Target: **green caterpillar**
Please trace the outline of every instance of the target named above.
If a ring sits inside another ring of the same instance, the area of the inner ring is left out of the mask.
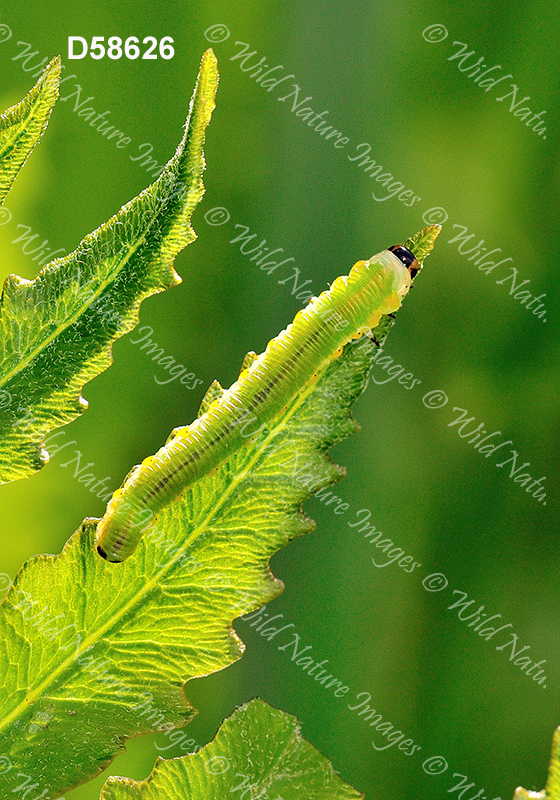
[[[122,562],[133,553],[142,535],[155,524],[157,513],[180,496],[184,490],[224,462],[251,437],[264,428],[317,373],[342,352],[344,345],[364,334],[371,336],[382,316],[397,311],[420,265],[413,252],[403,245],[397,245],[353,266],[348,276],[337,277],[329,290],[314,298],[295,317],[294,322],[269,343],[264,353],[246,362],[238,380],[224,394],[220,391],[199,418],[190,425],[175,429],[166,444],[129,473],[122,487],[114,493],[98,526],[96,543],[99,554],[111,562]],[[422,259],[432,247],[440,226],[431,226],[409,241]]]

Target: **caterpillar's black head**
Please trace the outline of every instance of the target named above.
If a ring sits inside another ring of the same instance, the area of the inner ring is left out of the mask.
[[[409,271],[412,279],[414,278],[420,268],[417,260],[413,253],[403,245],[394,245],[387,249],[391,252],[398,258]]]

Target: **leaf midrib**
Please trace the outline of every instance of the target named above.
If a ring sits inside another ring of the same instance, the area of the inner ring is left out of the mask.
[[[14,144],[25,130],[30,117],[32,116],[32,112],[40,105],[46,96],[39,91],[37,98],[32,104],[22,120],[17,127],[17,132],[11,138],[7,135],[6,140],[6,147],[0,151],[0,158],[4,157],[8,151]],[[14,123],[12,123],[2,132],[4,133],[14,127]],[[42,120],[40,127],[44,124],[45,120]],[[4,119],[8,122],[8,117]],[[28,153],[27,158],[30,153]]]
[[[160,215],[154,215],[153,219],[149,222],[142,236],[133,246],[128,248],[125,258],[117,262],[115,269],[111,271],[107,277],[94,293],[93,295],[89,295],[89,302],[82,304],[73,316],[67,319],[55,329],[32,350],[27,357],[19,361],[13,369],[0,378],[0,387],[5,386],[13,377],[21,372],[26,367],[56,338],[75,323],[115,279],[115,278],[129,262],[141,245],[145,243],[147,236],[153,225],[160,221]],[[95,232],[101,232],[106,225],[102,226]],[[35,283],[36,279],[31,283]]]
[[[187,548],[195,541],[211,519],[219,512],[226,500],[237,487],[247,476],[256,462],[260,458],[263,449],[271,439],[282,433],[289,421],[304,402],[315,389],[316,381],[309,384],[306,390],[300,394],[288,413],[282,414],[282,418],[278,425],[271,430],[243,471],[231,482],[228,488],[222,495],[218,505],[214,504],[200,525],[193,530],[191,534],[185,541],[177,556],[148,581],[144,583],[143,588],[139,591],[117,612],[110,617],[105,624],[99,628],[82,642],[80,649],[75,651],[74,655],[70,656],[39,685],[36,690],[26,695],[16,708],[0,722],[0,732],[4,729],[33,703],[37,701],[48,687],[55,683],[56,679],[90,647],[94,644],[150,593],[183,555]]]

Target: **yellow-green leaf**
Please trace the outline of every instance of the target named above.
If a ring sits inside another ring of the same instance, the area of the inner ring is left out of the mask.
[[[0,303],[0,483],[28,476],[45,464],[49,457],[44,445],[46,433],[73,420],[88,405],[80,395],[82,386],[110,365],[112,342],[132,329],[137,323],[139,305],[144,298],[177,284],[181,280],[173,268],[173,259],[179,251],[196,238],[189,220],[203,193],[202,174],[204,168],[203,145],[205,132],[213,110],[218,76],[216,59],[211,49],[204,54],[183,138],[175,154],[156,181],[93,233],[87,236],[73,253],[46,266],[32,282],[14,275],[7,277]]]
[[[48,65],[35,85],[21,102],[5,111],[0,117],[0,205],[2,204],[17,175],[46,129],[53,106],[58,96],[58,90],[61,68],[61,61],[58,55]]]
[[[37,556],[25,564],[0,607],[0,661],[8,666],[0,678],[0,753],[8,757],[12,768],[0,776],[0,797],[8,793],[13,774],[26,773],[53,797],[103,771],[130,737],[155,730],[160,726],[183,726],[193,714],[182,688],[186,681],[222,669],[242,656],[243,645],[232,629],[232,620],[272,600],[283,588],[267,567],[270,557],[292,539],[314,528],[314,522],[302,514],[301,503],[314,493],[341,478],[345,472],[327,457],[328,448],[358,429],[349,409],[365,387],[377,347],[364,337],[347,345],[341,354],[289,402],[284,410],[218,469],[185,490],[181,499],[161,511],[156,526],[143,536],[135,553],[123,563],[108,563],[95,552],[96,519],[87,519],[58,556]],[[386,319],[374,332],[383,340]],[[93,474],[81,473],[80,481],[97,480]]]
[[[263,800],[358,800],[363,796],[339,777],[328,760],[302,737],[295,717],[273,708],[260,700],[255,699],[238,709],[221,726],[212,742],[195,754],[169,760],[159,759],[151,775],[143,782],[115,777],[110,777],[102,789],[100,800],[201,800],[229,798],[238,800],[242,797]]]

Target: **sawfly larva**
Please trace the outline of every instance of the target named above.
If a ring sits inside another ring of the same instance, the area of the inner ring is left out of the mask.
[[[184,490],[219,466],[284,409],[294,396],[306,386],[313,376],[341,353],[345,344],[363,334],[371,336],[381,317],[397,310],[419,266],[414,254],[405,245],[397,245],[353,266],[348,276],[337,277],[329,290],[310,300],[309,304],[297,313],[292,324],[270,341],[264,353],[245,364],[238,380],[226,392],[218,391],[201,416],[190,425],[176,429],[163,447],[130,472],[122,487],[115,492],[98,527],[96,543],[99,554],[111,562],[122,562],[133,553],[143,533],[154,525],[157,513],[180,496]]]

